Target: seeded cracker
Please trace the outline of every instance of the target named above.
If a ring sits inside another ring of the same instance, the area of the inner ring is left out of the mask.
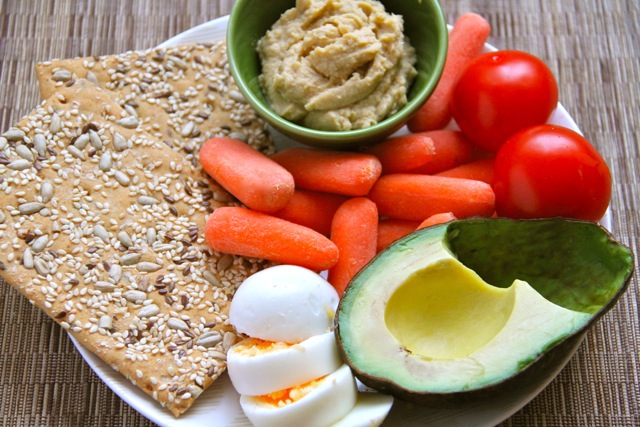
[[[78,78],[85,78],[98,85],[113,92],[119,105],[140,119],[142,128],[168,144],[192,161],[197,155],[197,151],[203,142],[214,136],[230,136],[244,141],[266,155],[274,152],[273,142],[264,123],[246,102],[232,78],[227,60],[225,41],[210,44],[187,44],[174,47],[135,51],[105,56],[54,60],[38,64],[36,69],[42,98],[46,99],[66,83]]]
[[[263,267],[260,262],[211,252],[204,243],[203,232],[206,217],[211,210],[222,203],[214,200],[212,193],[223,190],[203,178],[184,157],[169,148],[161,141],[135,128],[136,118],[112,101],[110,93],[80,78],[58,88],[57,92],[0,137],[0,276],[56,321],[79,341],[177,416],[183,413],[225,368],[226,351],[236,338],[227,320],[228,302],[242,280]]]

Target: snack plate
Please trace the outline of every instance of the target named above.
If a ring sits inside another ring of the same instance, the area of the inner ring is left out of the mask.
[[[485,402],[456,407],[455,409],[423,408],[397,401],[393,405],[387,417],[388,400],[376,400],[376,393],[367,393],[364,399],[368,407],[367,414],[372,418],[354,420],[348,423],[348,427],[377,425],[384,419],[383,426],[472,426],[476,427],[496,425],[508,418],[528,403],[550,383],[571,358],[579,346],[581,339],[566,355],[565,359],[556,368],[518,390]],[[199,397],[192,407],[181,418],[176,418],[128,380],[72,338],[73,343],[86,361],[102,380],[121,398],[149,420],[161,426],[182,427],[216,426],[221,427],[250,427],[251,423],[245,417],[239,404],[239,397],[225,373],[216,382]],[[228,15],[192,28],[162,43],[157,47],[166,47],[195,42],[211,42],[225,39]],[[563,106],[559,104],[548,122],[567,127],[579,132],[579,128]],[[287,146],[294,143],[281,135],[275,133],[274,138],[277,147]],[[609,209],[600,223],[607,229],[611,229],[611,217]],[[496,50],[492,45],[485,45],[485,51]],[[406,133],[406,129],[398,132]]]

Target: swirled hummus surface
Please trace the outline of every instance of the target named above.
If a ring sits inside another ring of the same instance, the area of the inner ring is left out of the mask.
[[[407,91],[415,76],[415,52],[404,33],[402,16],[387,13],[379,0],[296,0],[296,7],[285,12],[259,42],[257,47],[262,67],[260,83],[265,94],[275,112],[284,118],[314,129],[340,131],[364,128],[375,124],[397,111],[407,102]]]

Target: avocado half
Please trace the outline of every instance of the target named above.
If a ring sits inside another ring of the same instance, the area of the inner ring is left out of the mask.
[[[453,405],[487,399],[533,379],[566,360],[566,353],[577,346],[590,326],[615,304],[628,285],[634,268],[633,254],[627,247],[614,240],[607,230],[596,223],[564,219],[525,220],[470,218],[419,230],[395,242],[377,256],[353,278],[343,295],[336,314],[336,337],[343,356],[358,379],[368,386],[403,400],[424,405]]]

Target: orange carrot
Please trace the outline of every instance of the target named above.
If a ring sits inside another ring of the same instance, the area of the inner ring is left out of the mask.
[[[363,148],[363,151],[375,155],[380,161],[382,165],[382,174],[406,172],[419,167],[426,163],[431,162],[435,149],[433,142],[428,135],[421,133],[410,134],[393,137],[372,146]]]
[[[331,239],[339,249],[339,255],[338,262],[328,271],[328,280],[336,289],[340,296],[353,276],[376,255],[376,250],[378,219],[378,214],[376,206],[372,201],[364,197],[357,197],[348,200],[339,207],[333,219],[331,230]]]
[[[452,130],[437,130],[414,134],[417,135],[423,135],[432,139],[434,150],[429,161],[418,167],[410,171],[410,173],[433,174],[449,169],[470,161],[474,153],[474,148],[472,143],[460,131]]]
[[[334,215],[339,206],[348,199],[346,196],[296,189],[290,202],[282,209],[272,214],[272,215],[285,220],[308,227],[326,236],[330,236],[331,224]]]
[[[441,213],[435,214],[429,217],[422,222],[420,224],[417,229],[428,227],[430,226],[448,222],[456,219],[455,215],[450,212]]]
[[[407,125],[412,132],[418,132],[444,128],[451,120],[452,116],[450,107],[453,90],[460,75],[470,61],[481,53],[484,45],[488,38],[491,28],[486,19],[474,13],[466,13],[459,17],[454,24],[449,36],[447,56],[441,77],[434,91],[426,102],[410,120]]]
[[[203,168],[210,176],[249,208],[265,212],[273,212],[283,208],[291,199],[295,186],[293,177],[288,171],[265,155],[239,140],[228,138],[212,138],[202,145],[199,156]]]
[[[421,221],[437,213],[450,212],[458,218],[463,218],[473,216],[490,216],[495,210],[495,195],[490,185],[480,181],[418,174],[391,174],[381,176],[370,192],[368,197],[377,205],[380,215],[392,218]]]
[[[388,218],[379,220],[378,229],[377,252],[379,252],[385,248],[394,241],[416,230],[421,222],[417,221],[413,221]]]
[[[305,267],[315,271],[322,271],[333,267],[338,260],[338,247],[326,237],[309,228],[260,212],[241,207],[221,207],[214,210],[206,222],[205,231],[205,241],[214,251],[270,260],[284,264],[291,264]]]
[[[362,196],[366,195],[376,180],[380,176],[382,167],[380,162],[374,155],[363,153],[335,151],[298,147],[285,149],[273,155],[272,159],[281,165],[293,175],[296,186],[303,189],[352,196]]]
[[[490,184],[492,183],[495,158],[490,157],[481,159],[468,163],[440,172],[434,175],[459,178],[472,179],[484,182]]]

